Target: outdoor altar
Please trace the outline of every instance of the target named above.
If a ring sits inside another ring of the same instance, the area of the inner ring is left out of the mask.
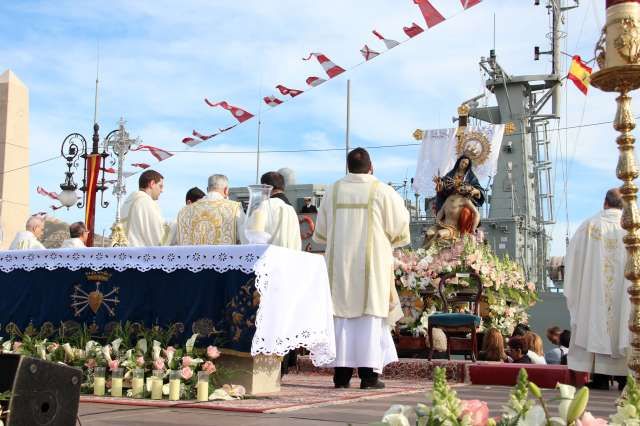
[[[0,285],[4,291],[0,303],[0,337],[4,340],[3,351],[32,355],[81,367],[89,384],[93,385],[97,367],[124,368],[124,378],[129,381],[136,370],[141,368],[149,377],[152,370],[161,370],[168,380],[169,370],[186,368],[181,380],[189,380],[202,370],[214,373],[213,364],[204,364],[222,354],[216,364],[239,374],[228,381],[243,385],[250,394],[279,391],[280,358],[291,350],[303,347],[309,350],[314,364],[319,366],[331,362],[335,356],[332,304],[324,259],[320,256],[267,245],[246,245],[242,246],[202,246],[135,248],[91,248],[0,252]]]

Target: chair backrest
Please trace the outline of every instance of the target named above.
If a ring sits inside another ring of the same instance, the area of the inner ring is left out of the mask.
[[[480,300],[482,295],[483,287],[480,278],[476,273],[472,272],[468,274],[469,287],[463,291],[459,291],[448,297],[446,295],[445,288],[447,280],[456,277],[456,273],[454,272],[439,275],[439,279],[438,292],[443,304],[443,311],[448,313],[450,304],[456,304],[467,303],[471,305],[471,309],[474,315],[479,315],[479,310]]]

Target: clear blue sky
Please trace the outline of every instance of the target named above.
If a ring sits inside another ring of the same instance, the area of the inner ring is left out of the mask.
[[[227,112],[206,107],[203,98],[228,101],[256,114],[261,110],[263,150],[342,147],[344,143],[346,78],[352,79],[351,145],[369,146],[411,143],[414,129],[448,127],[459,103],[484,90],[477,61],[493,47],[493,21],[496,16],[495,45],[500,63],[511,74],[541,74],[551,71],[547,56],[537,63],[532,58],[534,44],[546,51],[549,16],[543,6],[534,7],[530,1],[488,0],[465,12],[454,0],[432,0],[449,20],[381,56],[273,110],[261,103],[262,96],[277,95],[275,84],[306,90],[305,78],[312,75],[325,77],[317,63],[300,61],[311,51],[322,52],[347,70],[362,61],[359,51],[364,44],[383,52],[385,46],[370,33],[375,28],[390,39],[406,40],[402,27],[414,21],[424,27],[424,22],[412,0],[326,0],[321,2],[304,0],[181,0],[43,1],[5,0],[0,3],[0,71],[10,67],[30,89],[31,162],[58,156],[60,143],[68,133],[77,131],[91,137],[97,42],[100,46],[100,93],[98,119],[104,136],[124,116],[131,134],[142,138],[144,143],[172,151],[185,150],[180,140],[194,129],[206,134],[235,123]],[[600,208],[605,189],[618,184],[614,175],[617,153],[610,124],[554,133],[552,148],[555,168],[557,222],[552,253],[562,254],[568,214],[570,228]],[[191,152],[178,152],[170,160],[153,166],[166,176],[165,191],[160,201],[164,216],[173,218],[182,204],[185,191],[195,185],[205,188],[208,174],[227,173],[234,187],[253,183],[255,178],[255,154],[228,154],[223,151],[255,150],[258,120],[254,120],[200,145]],[[264,154],[261,160],[261,172],[287,166],[296,170],[298,183],[330,183],[341,176],[344,169],[341,152],[286,154]],[[605,8],[596,0],[584,0],[580,8],[568,15],[563,50],[591,59]],[[563,127],[612,120],[615,110],[613,96],[592,90],[587,98],[570,85],[566,89],[566,112],[558,126]],[[414,174],[417,147],[371,150],[377,175],[385,181],[399,181]],[[31,168],[31,201],[34,211],[47,210],[51,201],[35,193],[37,184],[56,192],[63,179],[63,159]],[[96,233],[110,226],[115,216],[114,208],[98,209]],[[52,213],[67,221],[81,220],[83,213],[75,209]],[[154,162],[147,153],[136,153],[127,162]],[[126,182],[130,191],[136,188],[135,177]],[[565,181],[569,208],[565,206]]]

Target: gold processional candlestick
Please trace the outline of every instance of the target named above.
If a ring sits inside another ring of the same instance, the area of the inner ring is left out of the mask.
[[[623,183],[620,189],[624,200],[622,227],[628,232],[623,240],[628,254],[625,269],[625,276],[631,283],[629,290],[631,309],[629,328],[632,334],[628,366],[633,371],[636,378],[640,378],[640,214],[637,204],[637,196],[638,188],[634,182],[639,175],[635,159],[634,148],[635,139],[631,133],[635,126],[635,122],[631,107],[631,91],[640,88],[640,0],[606,0],[606,23],[595,51],[599,70],[591,76],[591,85],[607,92],[616,92],[620,94],[617,98],[617,110],[613,125],[614,129],[620,133],[616,140],[620,152],[616,172],[617,176]]]

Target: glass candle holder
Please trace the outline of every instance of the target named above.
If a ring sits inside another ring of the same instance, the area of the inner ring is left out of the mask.
[[[176,401],[180,399],[181,372],[178,370],[171,370],[169,376],[170,379],[169,384],[169,400]]]
[[[163,370],[153,370],[153,376],[151,382],[151,399],[157,400],[161,400],[163,396],[162,387],[163,389]]]
[[[133,370],[132,383],[132,398],[144,398],[144,369],[137,368]]]
[[[123,368],[117,368],[112,371],[111,379],[112,377],[111,388],[111,396],[116,397],[122,397],[123,375]]]
[[[106,371],[105,367],[96,367],[94,370],[94,396],[105,396],[105,377]]]
[[[198,372],[197,391],[197,400],[201,402],[206,402],[209,398],[209,375],[207,372],[202,371]]]

